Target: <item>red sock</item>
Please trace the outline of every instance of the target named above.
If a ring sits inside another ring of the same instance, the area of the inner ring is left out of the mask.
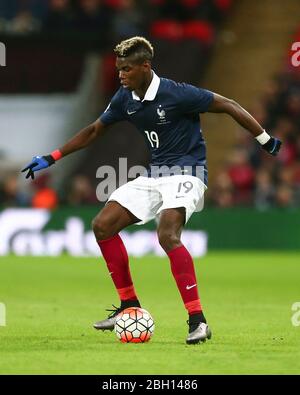
[[[98,244],[101,250],[103,256],[105,260],[109,271],[120,298],[120,300],[137,300],[137,297],[134,288],[129,268],[129,264],[127,252],[122,240],[118,234],[108,239],[98,241]]]
[[[172,273],[175,279],[180,293],[186,309],[187,309],[189,314],[193,314],[200,313],[202,309],[198,293],[198,289],[194,267],[193,260],[190,254],[186,248],[183,245],[175,248],[167,253],[170,259]]]

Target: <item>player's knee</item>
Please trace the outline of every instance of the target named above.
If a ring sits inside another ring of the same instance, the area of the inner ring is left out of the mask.
[[[109,223],[105,218],[99,218],[98,216],[94,218],[92,222],[92,228],[94,233],[97,240],[104,240],[112,236],[111,233],[111,231]]]
[[[158,239],[161,246],[166,252],[168,252],[175,248],[180,246],[181,244],[180,238],[175,234],[169,231],[161,230],[162,231],[158,231]]]

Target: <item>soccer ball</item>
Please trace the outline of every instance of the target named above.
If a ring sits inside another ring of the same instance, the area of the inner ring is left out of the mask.
[[[115,325],[114,330],[117,336],[121,342],[126,343],[138,343],[145,342],[149,341],[154,331],[155,326],[154,321],[152,317],[149,312],[141,308],[137,307],[131,307],[127,308],[118,314]]]

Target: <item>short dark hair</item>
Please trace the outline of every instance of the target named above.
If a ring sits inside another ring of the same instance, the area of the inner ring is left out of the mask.
[[[143,37],[137,36],[124,40],[115,47],[114,50],[115,54],[120,58],[125,57],[132,56],[135,58],[135,62],[140,63],[147,61],[152,61],[154,54],[154,50],[152,44],[148,40]]]

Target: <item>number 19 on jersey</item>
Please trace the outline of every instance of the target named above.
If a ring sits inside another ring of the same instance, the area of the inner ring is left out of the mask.
[[[146,135],[150,143],[152,148],[159,148],[159,139],[158,134],[154,131],[150,131],[145,130]]]

